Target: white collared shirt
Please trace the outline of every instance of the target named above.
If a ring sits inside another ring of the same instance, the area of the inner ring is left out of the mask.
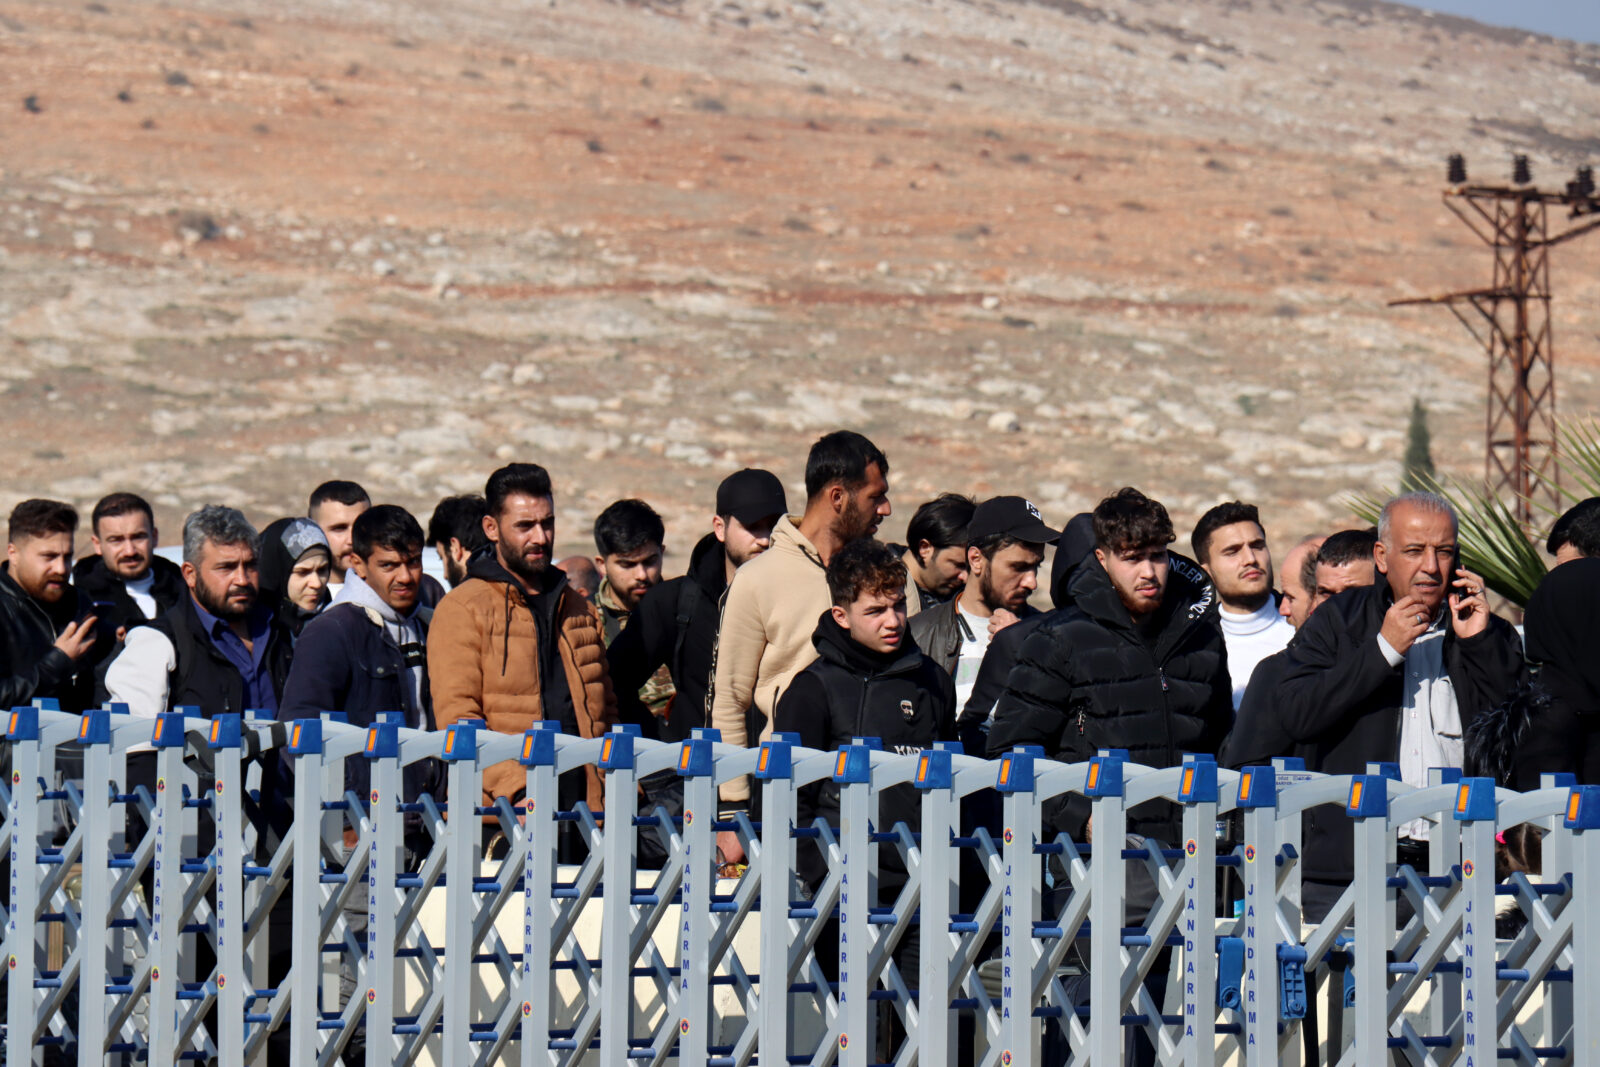
[[[1464,754],[1463,734],[1456,694],[1443,662],[1444,641],[1448,622],[1447,613],[1442,610],[1432,627],[1417,638],[1403,656],[1378,634],[1379,650],[1392,667],[1404,664],[1404,681],[1398,754],[1403,782],[1416,786],[1427,786],[1429,770],[1434,767],[1461,768]],[[1400,827],[1399,836],[1428,841],[1430,821],[1421,817]]]

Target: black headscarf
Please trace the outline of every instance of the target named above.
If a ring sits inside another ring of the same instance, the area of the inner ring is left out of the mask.
[[[289,517],[274,521],[262,531],[259,564],[260,601],[271,608],[297,637],[307,621],[328,605],[329,593],[325,588],[316,611],[304,612],[287,598],[287,586],[295,564],[311,549],[318,547],[331,555],[326,539],[310,519]]]
[[[1540,681],[1556,700],[1564,702],[1576,713],[1600,714],[1600,558],[1580,558],[1558,566],[1544,578],[1528,602],[1525,614],[1525,643],[1528,660],[1541,666]]]

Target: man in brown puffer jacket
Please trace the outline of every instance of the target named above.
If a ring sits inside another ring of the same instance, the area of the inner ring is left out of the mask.
[[[556,522],[549,474],[539,465],[518,463],[505,466],[490,476],[484,493],[489,507],[483,526],[494,551],[476,556],[468,563],[468,579],[446,596],[435,609],[428,642],[428,664],[437,727],[441,730],[461,720],[480,719],[497,732],[520,734],[538,720],[559,721],[564,732],[591,738],[607,732],[618,716],[607,670],[600,620],[592,603],[568,585],[564,573],[551,563]],[[521,803],[526,771],[510,760],[488,768],[484,775],[484,805],[502,796]],[[604,806],[600,773],[589,768],[585,793],[590,809],[598,814]],[[578,799],[577,790],[563,789],[563,807]]]

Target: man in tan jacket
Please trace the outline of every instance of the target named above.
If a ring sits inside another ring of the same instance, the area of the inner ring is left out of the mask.
[[[487,481],[484,529],[494,551],[470,560],[467,579],[440,602],[434,612],[427,652],[437,728],[476,718],[498,732],[520,734],[538,720],[560,721],[564,732],[592,738],[606,732],[617,719],[598,615],[592,603],[569,586],[563,572],[551,564],[555,518],[550,478],[542,466],[518,463],[498,469]],[[508,760],[485,770],[483,804],[504,796],[519,804],[524,794],[525,772],[517,762]],[[562,807],[584,798],[596,814],[603,809],[602,781],[597,771],[590,767],[581,791],[577,782],[563,782]]]
[[[869,439],[855,432],[839,430],[824,436],[812,446],[806,463],[806,510],[797,520],[787,516],[779,519],[768,550],[738,569],[727,592],[718,639],[711,722],[726,743],[751,746],[769,735],[777,700],[794,676],[817,657],[811,640],[820,616],[832,607],[826,579],[827,560],[844,544],[875,534],[882,519],[890,514],[887,458]],[[723,807],[742,807],[749,801],[749,782],[742,778],[722,785]],[[726,862],[740,862],[744,854],[735,834],[719,833],[719,847]],[[751,738],[747,715],[752,707],[762,722],[759,738]]]

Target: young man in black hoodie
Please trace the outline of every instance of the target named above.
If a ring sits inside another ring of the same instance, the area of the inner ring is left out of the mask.
[[[830,752],[861,737],[879,737],[886,751],[909,755],[954,737],[955,702],[953,681],[947,673],[917,647],[906,620],[905,565],[891,546],[864,538],[843,548],[828,562],[827,577],[833,607],[820,618],[812,639],[819,658],[797,675],[777,703],[774,730],[798,734],[804,747]],[[886,830],[904,820],[915,830],[920,824],[920,801],[913,786],[902,785],[881,792],[879,827]],[[809,826],[818,815],[837,826],[839,815],[838,788],[829,780],[800,791],[797,822]],[[825,875],[821,854],[811,842],[803,842],[800,859],[801,874],[814,888]],[[881,857],[880,888],[896,890],[906,879],[898,855],[886,850]]]
[[[893,547],[867,538],[848,543],[831,557],[826,572],[832,607],[820,617],[812,639],[819,657],[795,676],[775,707],[774,731],[797,733],[805,747],[829,752],[862,737],[879,737],[885,751],[910,755],[954,737],[955,693],[951,675],[918,648],[907,624],[906,565]],[[904,821],[914,833],[920,830],[920,795],[907,783],[877,792],[876,828],[887,831]],[[796,825],[809,826],[820,816],[831,826],[840,825],[840,789],[829,779],[801,789],[797,800]],[[878,905],[895,901],[908,878],[897,849],[885,847],[879,854]],[[798,871],[813,892],[826,876],[826,864],[815,841],[800,841]],[[914,931],[908,931],[893,953],[902,975],[915,976],[920,955]],[[830,978],[836,977],[837,957],[826,945],[836,947],[836,928],[829,928],[817,939],[817,958]],[[896,1017],[894,1025],[880,1028],[879,1061],[889,1061],[904,1033]]]

